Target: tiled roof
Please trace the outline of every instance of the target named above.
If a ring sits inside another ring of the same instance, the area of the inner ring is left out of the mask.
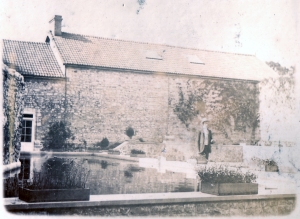
[[[177,74],[194,75],[252,80],[261,80],[265,73],[271,73],[271,69],[266,64],[259,60],[254,56],[220,52],[202,50],[146,43],[128,41],[81,35],[68,33],[63,32],[61,36],[56,36],[53,38],[58,49],[63,59],[64,64],[72,64],[105,67],[156,72],[161,72]],[[205,63],[191,63],[190,56],[197,60]],[[154,54],[153,59],[149,58],[147,54]]]
[[[7,40],[3,40],[3,63],[13,68],[17,71],[23,75],[28,76],[30,75],[35,76],[60,77],[65,77],[59,65],[49,44],[45,43],[29,42],[17,41]]]

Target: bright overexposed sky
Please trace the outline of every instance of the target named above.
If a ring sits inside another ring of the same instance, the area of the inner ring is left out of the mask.
[[[296,64],[298,56],[299,33],[297,35],[297,20],[300,4],[298,0],[70,0],[0,0],[0,38],[27,41],[44,41],[48,30],[48,22],[55,14],[63,16],[63,31],[68,32],[112,38],[155,43],[212,50],[250,54],[254,54],[263,61],[275,61],[287,67]]]

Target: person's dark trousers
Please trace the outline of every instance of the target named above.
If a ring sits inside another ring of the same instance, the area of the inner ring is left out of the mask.
[[[208,161],[209,152],[210,154],[209,145],[205,145],[204,148],[203,152],[200,154],[204,155],[204,153],[206,158]]]

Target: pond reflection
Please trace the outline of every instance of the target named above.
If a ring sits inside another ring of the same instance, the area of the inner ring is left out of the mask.
[[[84,160],[87,159],[90,171],[89,177],[86,183],[86,187],[91,189],[90,190],[91,195],[104,194],[121,194],[144,193],[184,192],[188,192],[195,191],[197,186],[197,180],[194,178],[187,178],[187,174],[183,172],[165,170],[159,172],[157,168],[151,168],[143,166],[140,166],[138,162],[132,162],[96,157],[68,157],[68,159]],[[17,178],[13,177],[9,180],[7,179],[5,183],[5,190],[9,187],[16,187],[15,190],[17,191],[17,185],[25,181],[31,181],[35,171],[42,171],[41,167],[50,157],[33,157],[29,158],[20,158],[22,164],[20,172]],[[13,192],[7,193],[5,191],[6,197],[15,197],[17,192]]]

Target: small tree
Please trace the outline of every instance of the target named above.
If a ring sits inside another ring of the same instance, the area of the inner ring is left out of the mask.
[[[109,140],[105,137],[105,139],[104,137],[100,143],[101,150],[102,149],[103,149],[107,148],[109,144]]]
[[[132,127],[128,127],[125,132],[127,136],[128,136],[131,140],[132,136],[134,136],[134,129]]]
[[[51,125],[50,124],[49,131],[44,135],[43,139],[44,143],[43,145],[45,150],[50,149],[59,149],[67,147],[71,145],[68,143],[68,139],[73,139],[73,135],[71,131],[66,125],[64,122],[60,121],[61,122],[56,122]]]

